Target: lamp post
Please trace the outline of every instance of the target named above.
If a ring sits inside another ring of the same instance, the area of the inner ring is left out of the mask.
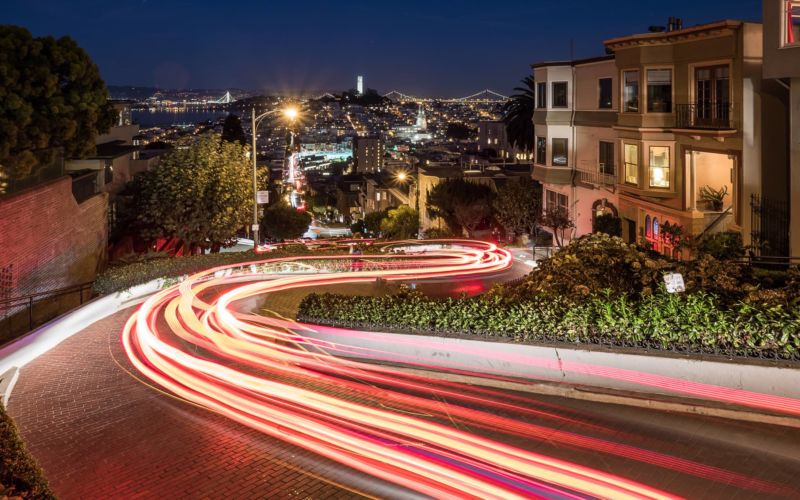
[[[252,227],[254,244],[254,250],[257,249],[259,232],[258,214],[257,183],[257,148],[256,144],[257,128],[263,119],[280,111],[282,111],[285,117],[291,121],[295,120],[299,113],[296,107],[289,107],[281,109],[277,109],[271,110],[256,116],[255,104],[251,110],[252,157],[254,198],[253,219],[253,223]]]

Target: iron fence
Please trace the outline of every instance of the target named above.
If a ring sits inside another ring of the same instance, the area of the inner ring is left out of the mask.
[[[777,257],[784,258],[789,255],[789,220],[788,215],[789,205],[787,200],[776,200],[756,194],[751,194],[751,227],[752,255],[756,257]]]

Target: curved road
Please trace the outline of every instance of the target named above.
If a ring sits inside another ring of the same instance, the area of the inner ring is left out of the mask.
[[[221,495],[254,498],[467,496],[480,498],[616,496],[665,498],[673,496],[729,498],[800,496],[795,479],[800,469],[800,433],[798,429],[680,414],[460,384],[383,365],[358,363],[331,354],[346,349],[346,336],[338,346],[320,345],[302,335],[304,327],[282,318],[310,288],[358,282],[344,286],[375,291],[375,278],[404,281],[424,275],[440,280],[438,287],[456,289],[467,279],[481,285],[506,271],[509,256],[499,250],[471,247],[388,259],[361,258],[353,272],[259,279],[276,264],[212,271],[152,297],[137,311],[118,314],[69,339],[24,368],[8,407],[57,491],[64,498],[141,495],[145,497]],[[122,349],[117,335],[124,321],[125,326]],[[255,315],[265,307],[279,314]]]

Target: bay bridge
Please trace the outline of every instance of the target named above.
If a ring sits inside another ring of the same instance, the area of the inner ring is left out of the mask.
[[[408,95],[397,90],[393,90],[383,95],[383,97],[400,102],[411,102],[422,103],[429,102],[460,103],[464,104],[475,103],[487,104],[494,103],[501,103],[507,101],[509,97],[489,89],[485,89],[470,95],[457,98],[448,98],[420,97]],[[210,100],[206,101],[207,104],[229,104],[236,101],[228,90],[224,95],[218,99]],[[325,97],[334,98],[335,96],[330,93],[326,93],[316,98],[319,99]]]
[[[396,90],[393,90],[383,95],[383,97],[402,102],[432,102],[461,103],[465,104],[472,103],[499,103],[507,101],[509,97],[489,89],[486,89],[467,96],[458,98],[442,98],[420,97],[411,96]]]

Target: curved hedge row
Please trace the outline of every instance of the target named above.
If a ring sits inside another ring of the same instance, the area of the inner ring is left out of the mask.
[[[634,299],[624,295],[594,294],[577,303],[564,298],[552,298],[536,295],[523,300],[509,300],[498,293],[465,299],[447,299],[429,298],[418,292],[403,291],[395,295],[379,297],[347,296],[335,294],[312,294],[305,297],[300,306],[298,317],[300,321],[372,329],[417,331],[423,333],[460,333],[509,338],[515,341],[554,341],[580,343],[624,345],[694,352],[790,359],[800,359],[800,306],[752,304],[741,301],[730,307],[723,307],[719,298],[704,292],[689,294],[668,294],[661,288],[654,293]]]

